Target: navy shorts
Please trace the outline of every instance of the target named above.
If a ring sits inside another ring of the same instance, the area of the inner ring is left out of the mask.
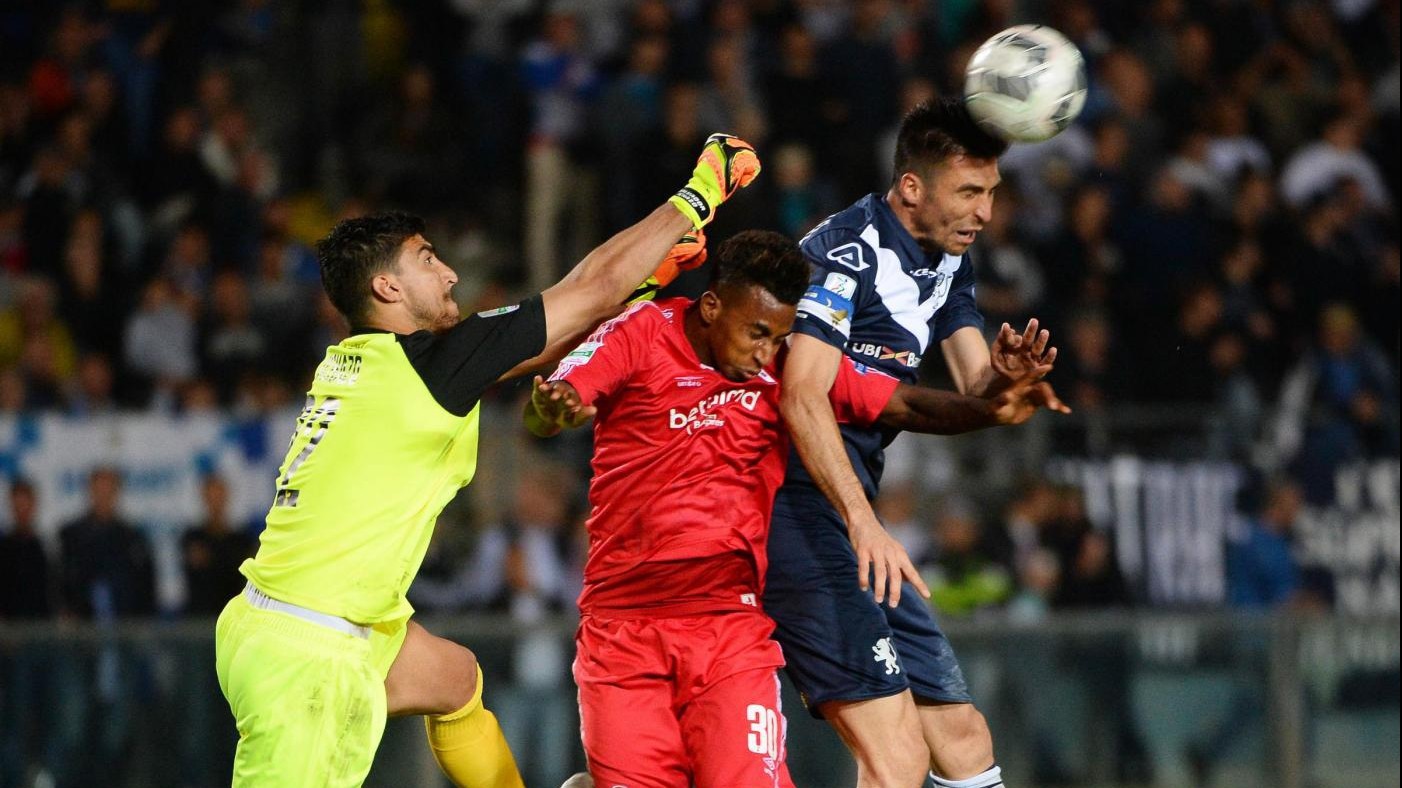
[[[774,635],[783,648],[789,674],[813,715],[820,718],[819,705],[831,701],[856,701],[893,695],[909,688],[918,700],[965,703],[973,702],[951,645],[937,624],[929,606],[914,587],[906,582],[897,608],[875,603],[872,591],[862,591],[857,581],[856,557],[847,534],[846,525],[819,490],[802,486],[790,486],[780,489],[775,504],[768,550],[769,562],[763,610],[778,623]]]

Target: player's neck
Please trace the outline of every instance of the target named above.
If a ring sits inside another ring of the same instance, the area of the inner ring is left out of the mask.
[[[361,324],[365,328],[387,331],[402,335],[409,335],[426,328],[417,324],[413,317],[405,311],[374,310]]]
[[[684,320],[684,333],[688,342],[701,363],[707,366],[714,367],[709,345],[706,341],[706,329],[702,324],[698,307],[694,304],[687,309]]]

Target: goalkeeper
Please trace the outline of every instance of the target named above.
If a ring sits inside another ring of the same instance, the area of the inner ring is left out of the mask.
[[[424,237],[422,220],[398,212],[345,220],[317,245],[323,283],[330,300],[353,326],[350,337],[329,349],[317,370],[282,465],[257,555],[241,566],[248,587],[226,605],[216,627],[217,675],[239,729],[234,786],[360,786],[369,770],[388,715],[424,715],[431,747],[440,766],[456,785],[477,788],[521,786],[521,779],[495,717],[482,706],[482,674],[471,651],[413,624],[405,594],[420,567],[436,517],[475,471],[480,397],[488,385],[557,360],[597,323],[617,313],[632,289],[661,266],[675,268],[668,251],[679,238],[706,225],[718,205],[756,176],[760,164],[751,146],[718,134],[707,141],[693,176],[677,196],[593,251],[559,283],[524,302],[460,319],[451,291],[457,279]],[[677,252],[682,259],[696,257],[694,243]]]

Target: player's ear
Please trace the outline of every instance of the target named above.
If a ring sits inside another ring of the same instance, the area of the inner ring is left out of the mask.
[[[398,282],[389,272],[381,272],[373,277],[371,283],[371,294],[377,300],[387,303],[393,303],[402,300],[403,296]]]
[[[924,182],[920,175],[914,172],[908,171],[901,174],[897,182],[897,191],[902,200],[909,204],[919,204],[924,188]]]
[[[698,299],[698,311],[703,325],[710,325],[717,319],[723,307],[723,305],[718,295],[712,291],[708,290]]]

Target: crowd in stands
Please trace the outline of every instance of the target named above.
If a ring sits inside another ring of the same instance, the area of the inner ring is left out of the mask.
[[[297,400],[323,350],[347,330],[321,292],[313,244],[337,218],[395,206],[425,215],[442,256],[459,272],[465,308],[495,306],[547,285],[609,233],[638,219],[683,181],[706,134],[727,129],[758,145],[766,173],[719,214],[711,240],[754,226],[800,236],[828,214],[888,184],[895,128],[906,108],[958,90],[967,56],[990,34],[1019,21],[1048,22],[1080,46],[1092,76],[1086,110],[1073,127],[1050,142],[1011,149],[994,218],[973,251],[988,328],[1040,316],[1062,351],[1052,382],[1082,415],[1129,403],[1162,403],[1229,413],[1228,456],[1295,473],[1307,496],[1328,497],[1328,469],[1352,459],[1398,454],[1398,3],[1394,0],[603,0],[519,0],[98,1],[9,5],[0,11],[0,419],[58,412],[84,417],[122,411],[267,413]],[[1073,492],[1034,482],[1003,512],[945,500],[934,514],[895,488],[887,516],[937,587],[936,604],[954,615],[989,606],[1025,612],[1129,603],[1105,536],[1089,528]],[[535,577],[528,568],[578,565],[577,527],[567,504],[545,515],[512,510],[461,545],[437,545],[416,600],[427,609],[496,609],[527,617],[570,607],[573,569]],[[63,529],[47,585],[21,582],[0,594],[0,616],[143,614],[153,611],[141,532],[115,519],[110,502],[122,480],[101,468],[92,477],[92,513]],[[214,614],[255,528],[220,520],[220,480],[205,484],[209,518],[182,545],[190,613]],[[25,525],[26,487],[18,480],[0,550],[0,584],[41,570]],[[95,587],[92,562],[122,563]],[[689,276],[677,288],[693,294],[702,280]]]

